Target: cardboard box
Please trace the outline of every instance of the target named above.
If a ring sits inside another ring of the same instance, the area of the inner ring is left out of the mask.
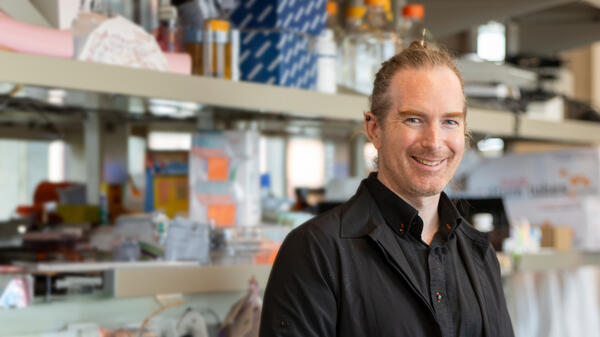
[[[326,0],[248,0],[246,1],[238,1],[239,5],[235,8],[230,17],[234,25],[243,30],[252,29],[277,29],[289,31],[295,31],[315,35],[319,35],[325,27],[327,21],[326,4]]]
[[[315,89],[317,80],[317,54],[311,50],[308,36],[294,32],[270,31],[266,32],[245,32],[241,34],[240,61],[241,80],[306,89]]]
[[[542,236],[541,247],[545,247],[552,248],[558,251],[571,251],[573,246],[573,232],[570,227],[564,226],[559,226],[541,225]]]

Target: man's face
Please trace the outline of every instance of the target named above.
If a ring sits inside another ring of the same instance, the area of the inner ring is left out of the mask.
[[[367,130],[379,156],[379,179],[394,191],[407,198],[416,198],[436,195],[440,193],[450,181],[462,158],[465,146],[465,131],[464,98],[459,80],[452,70],[444,66],[416,69],[402,69],[393,76],[389,91],[392,107],[385,117],[385,121],[373,119],[367,122]]]

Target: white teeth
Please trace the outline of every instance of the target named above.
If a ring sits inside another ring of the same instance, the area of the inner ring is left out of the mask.
[[[425,165],[430,166],[434,166],[438,165],[441,161],[430,161],[424,160],[417,158],[415,158],[417,161]]]

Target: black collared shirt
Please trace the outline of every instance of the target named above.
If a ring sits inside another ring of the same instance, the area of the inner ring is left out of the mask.
[[[417,210],[407,203],[379,181],[376,172],[370,174],[366,181],[366,186],[373,198],[388,225],[395,231],[398,244],[406,258],[415,277],[415,287],[421,292],[424,297],[429,299],[435,311],[436,319],[440,325],[443,336],[469,337],[482,335],[482,321],[481,310],[460,254],[454,232],[462,222],[461,216],[446,194],[442,192],[438,207],[440,226],[429,245],[421,239],[423,224]]]

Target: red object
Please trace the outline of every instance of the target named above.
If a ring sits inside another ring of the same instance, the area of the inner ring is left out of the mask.
[[[403,16],[408,17],[423,19],[425,15],[425,9],[423,5],[417,4],[411,4],[403,7]]]
[[[42,215],[44,212],[44,204],[48,202],[58,202],[59,200],[58,189],[68,187],[75,184],[70,182],[53,183],[45,181],[38,184],[34,193],[33,205],[22,205],[18,206],[16,212],[23,217],[32,218],[35,223],[42,223]],[[47,219],[52,221],[53,219]]]
[[[59,196],[57,190],[63,188],[68,187],[74,185],[74,183],[69,182],[53,183],[45,181],[38,184],[34,193],[34,205],[42,205],[48,202],[56,201],[57,203],[59,200]]]

